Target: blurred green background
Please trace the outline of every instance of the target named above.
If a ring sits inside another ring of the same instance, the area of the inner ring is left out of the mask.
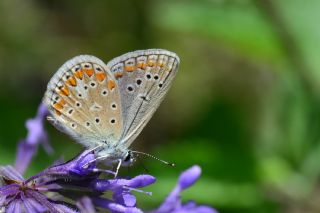
[[[138,205],[146,209],[151,209],[159,205],[175,183],[180,172],[192,165],[197,164],[203,168],[203,174],[199,182],[183,194],[184,200],[193,199],[200,203],[212,205],[221,212],[237,213],[242,212],[291,212],[320,212],[320,93],[319,89],[320,73],[320,27],[320,1],[316,0],[253,0],[161,0],[104,1],[100,0],[83,1],[77,0],[1,0],[0,5],[0,151],[0,164],[13,164],[17,142],[26,136],[25,120],[34,116],[50,78],[64,62],[74,56],[85,53],[95,55],[106,62],[116,56],[136,49],[163,48],[176,52],[181,57],[181,66],[172,88],[158,111],[132,147],[137,150],[143,151],[176,163],[176,168],[171,168],[151,159],[143,158],[142,162],[152,175],[157,177],[157,183],[146,189],[154,192],[152,196],[139,195]],[[60,156],[69,159],[81,151],[81,147],[49,125],[46,125],[55,151],[54,156],[47,156],[41,147],[28,171],[27,176],[42,170]],[[141,163],[137,162],[130,170],[122,169],[123,175],[144,173]]]

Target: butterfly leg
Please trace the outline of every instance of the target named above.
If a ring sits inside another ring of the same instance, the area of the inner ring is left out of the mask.
[[[111,174],[115,176],[117,174],[115,172],[110,170],[106,170],[95,168],[94,170],[93,168],[93,172],[99,172],[104,173]]]
[[[82,166],[83,169],[89,168],[87,167],[92,163],[97,161],[101,159],[104,159],[108,156],[100,156],[102,157],[95,158],[92,160],[91,160]]]
[[[106,157],[103,156],[101,157],[99,157],[92,160],[88,162],[84,165],[83,164],[82,168],[86,169],[90,164],[96,161],[101,158],[101,159]],[[99,145],[89,150],[87,150],[87,153],[93,152],[94,151],[101,147],[103,145]]]
[[[119,159],[118,162],[116,170],[114,177],[115,179],[117,177],[120,167],[122,163],[122,159]]]
[[[88,152],[92,152],[96,150],[101,147],[103,146],[101,145],[99,145],[89,150],[88,151]]]

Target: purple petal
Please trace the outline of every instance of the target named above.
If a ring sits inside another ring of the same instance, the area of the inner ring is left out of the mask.
[[[57,212],[70,213],[79,213],[79,212],[65,205],[61,204],[54,204],[55,208],[59,211]]]
[[[169,194],[165,200],[157,210],[153,212],[166,213],[173,212],[173,210],[178,209],[181,207],[180,192],[181,192],[180,187],[175,187],[171,193]]]
[[[30,198],[27,198],[23,201],[24,207],[27,213],[41,212],[45,212],[46,208],[42,206],[42,205],[38,203],[34,200]]]
[[[156,180],[156,178],[150,175],[140,175],[138,176],[137,176],[128,181],[127,186],[134,188],[141,188],[149,185],[154,183]]]
[[[109,180],[110,182],[110,184],[120,186],[127,186],[133,188],[141,188],[149,185],[154,183],[156,180],[156,178],[150,175],[140,175],[130,179],[119,179]]]
[[[52,155],[54,152],[54,150],[49,142],[49,141],[48,137],[47,132],[43,132],[43,134],[42,145],[44,149],[47,154]]]
[[[21,201],[19,200],[15,200],[9,204],[6,210],[7,213],[21,213],[22,211],[21,205]]]
[[[94,213],[96,212],[92,202],[90,198],[88,197],[84,197],[77,202],[77,206],[80,210],[83,213]]]
[[[94,180],[91,184],[91,188],[95,189],[94,190],[102,192],[108,190],[112,189],[112,187],[114,187],[110,182],[110,181],[102,179],[98,179]]]
[[[43,131],[43,137],[42,144],[45,150],[48,154],[52,154],[54,151],[49,142],[48,137],[46,131]],[[49,116],[49,111],[48,111],[46,106],[42,103],[41,103],[38,109],[37,115],[37,119],[38,118],[42,120],[43,123],[44,121],[48,114]],[[43,124],[42,122],[42,126],[43,128]]]
[[[6,200],[6,196],[0,195],[0,207],[4,206],[4,204]],[[0,209],[1,210],[1,207]],[[1,212],[2,211],[0,211],[0,212]]]
[[[17,149],[17,155],[15,164],[15,168],[22,174],[25,172],[31,161],[37,150],[37,146],[34,146],[29,144],[24,140],[23,140],[19,142]]]
[[[19,187],[21,186],[17,184],[9,184],[11,185],[7,185],[0,188],[0,196],[7,196],[14,195],[20,192]]]
[[[201,205],[203,206],[197,206],[197,204],[193,201],[189,201],[189,202],[183,205],[180,209],[181,211],[188,212],[210,213],[218,213],[215,209],[211,208],[212,207]]]
[[[197,180],[200,177],[201,173],[201,168],[199,166],[195,165],[190,168],[182,173],[179,178],[178,183],[182,190],[183,190],[193,185]]]
[[[77,175],[84,176],[92,172],[95,167],[96,163],[91,163],[89,166],[84,168],[85,165],[95,159],[95,158],[94,154],[90,151],[84,151],[84,152],[79,155],[79,156],[72,160],[63,164],[53,166],[46,170],[45,173],[47,175],[62,175],[60,176],[67,175]]]
[[[18,146],[18,151],[16,159],[15,166],[20,173],[23,174],[30,163],[32,158],[36,152],[37,150],[38,145],[41,143],[44,147],[47,153],[52,154],[53,150],[48,141],[48,137],[47,134],[44,129],[43,125],[44,119],[48,113],[46,107],[42,104],[38,107],[38,111],[36,117],[32,119],[27,120],[26,123],[26,127],[28,131],[28,135],[27,135],[26,139],[21,141]]]
[[[97,197],[93,197],[95,198],[91,198],[92,201],[94,205],[100,207],[105,208],[109,208],[109,204],[113,202],[112,201],[105,198]]]
[[[49,114],[47,109],[44,104],[40,104],[38,108],[37,114],[35,118],[31,119],[28,119],[26,123],[26,126],[28,130],[28,134],[26,140],[28,144],[33,145],[37,145],[41,142],[42,143],[46,141],[47,137],[43,124],[45,117]],[[49,152],[51,152],[53,151],[51,147]]]
[[[116,203],[129,207],[134,207],[136,203],[136,199],[135,196],[134,196],[128,192],[118,191],[120,192],[116,192],[113,194],[113,198]]]
[[[11,180],[24,181],[24,179],[21,175],[16,169],[11,166],[2,166],[4,167],[0,167],[0,176],[2,176],[6,178]]]
[[[134,207],[136,203],[136,197],[133,195],[129,193],[125,193],[123,196],[123,198],[125,206],[130,207]]]
[[[80,175],[85,174],[87,174],[87,172],[90,172],[95,168],[96,164],[96,163],[92,161],[95,159],[95,155],[90,151],[86,150],[77,158],[76,165],[69,170],[71,170],[75,173]]]
[[[123,213],[144,213],[141,210],[135,207],[126,207],[122,205],[113,203],[109,205],[109,208],[114,211],[116,212]]]
[[[47,107],[42,103],[41,103],[38,108],[37,114],[37,118],[38,117],[42,119],[45,119],[46,117],[49,113]]]
[[[55,213],[60,213],[58,209],[55,207],[54,203],[52,203],[42,194],[38,192],[29,190],[27,191],[26,192],[27,196],[34,199],[36,202],[40,203],[48,210],[50,211],[48,212]]]
[[[28,134],[26,138],[26,142],[30,145],[36,146],[43,138],[44,131],[42,122],[42,118],[37,118],[37,117],[33,119],[28,119],[26,122],[26,127],[28,131]]]
[[[199,213],[197,212],[204,213],[217,213],[217,211],[207,206],[197,206],[195,202],[190,202],[186,203],[188,204],[182,205],[181,201],[180,194],[183,190],[193,185],[197,180],[200,176],[201,172],[201,168],[197,165],[190,168],[182,173],[179,178],[178,183],[176,186],[168,196],[162,205],[157,209],[151,212],[156,213],[185,213],[194,212]]]
[[[218,213],[218,211],[208,206],[198,206],[195,210],[194,212],[203,213]]]

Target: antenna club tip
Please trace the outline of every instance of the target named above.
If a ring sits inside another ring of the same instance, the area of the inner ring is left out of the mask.
[[[169,163],[170,166],[175,167],[175,164],[173,163]]]

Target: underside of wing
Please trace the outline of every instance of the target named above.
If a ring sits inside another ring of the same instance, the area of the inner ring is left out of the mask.
[[[71,136],[79,142],[87,147],[93,147],[99,145],[98,143],[102,141],[119,141],[122,131],[122,127],[121,104],[118,85],[114,77],[103,62],[94,56],[82,55],[74,58],[66,62],[57,72],[52,78],[49,83],[43,101],[52,115],[51,120],[53,124],[60,130]]]
[[[154,113],[163,99],[170,87],[173,79],[177,72],[180,60],[178,56],[174,53],[166,50],[158,49],[151,49],[147,50],[141,50],[128,53],[114,59],[107,64],[107,66],[115,76],[121,91],[120,95],[121,97],[122,113],[124,124],[123,131],[121,135],[121,141],[125,146],[129,146],[142,130]]]

